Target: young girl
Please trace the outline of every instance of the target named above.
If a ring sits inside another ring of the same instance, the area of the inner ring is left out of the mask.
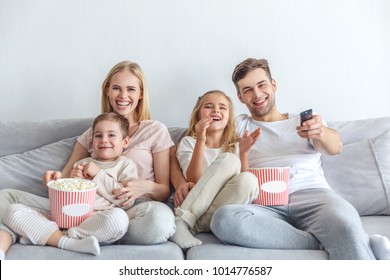
[[[175,216],[176,232],[170,239],[184,249],[203,244],[200,240],[191,235],[202,232],[209,231],[211,218],[216,209],[223,205],[230,204],[249,204],[258,196],[258,185],[256,177],[248,172],[241,172],[248,168],[247,159],[249,150],[260,134],[259,129],[251,134],[246,133],[238,146],[231,99],[221,91],[213,90],[206,93],[199,98],[193,110],[188,130],[188,135],[181,140],[177,152],[177,158],[183,173],[187,180],[195,184],[183,200],[181,196],[183,192],[175,192]]]
[[[25,244],[48,245],[71,251],[87,253],[99,255],[100,251],[99,242],[111,243],[122,238],[127,231],[128,223],[128,218],[125,211],[129,209],[134,205],[130,204],[121,207],[122,201],[116,199],[116,195],[111,194],[113,190],[123,188],[121,182],[137,179],[137,170],[133,161],[129,158],[122,156],[123,151],[129,143],[128,131],[129,125],[127,118],[116,113],[112,112],[99,115],[95,120],[92,127],[93,131],[93,151],[94,157],[88,157],[75,163],[70,175],[71,178],[90,179],[98,185],[94,206],[94,214],[76,227],[68,228],[66,235],[55,222],[50,220],[48,211],[20,204],[12,204],[4,213],[4,224],[21,236],[20,242]],[[59,178],[63,173],[59,172]]]

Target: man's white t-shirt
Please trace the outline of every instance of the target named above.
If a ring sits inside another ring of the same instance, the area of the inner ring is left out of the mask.
[[[316,151],[308,139],[301,138],[297,133],[296,128],[300,123],[300,117],[296,114],[289,114],[287,120],[271,122],[264,122],[253,120],[251,116],[243,114],[236,118],[237,132],[241,137],[247,130],[251,132],[260,127],[261,133],[259,138],[249,152],[249,168],[279,167],[291,167],[289,193],[308,188],[330,188],[324,176],[320,158],[321,154]]]

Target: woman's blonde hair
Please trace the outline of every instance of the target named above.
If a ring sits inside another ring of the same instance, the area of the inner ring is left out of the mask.
[[[235,153],[235,144],[238,140],[236,133],[235,121],[234,114],[233,104],[230,98],[223,92],[219,90],[211,90],[199,97],[192,112],[190,119],[189,127],[187,131],[187,135],[196,138],[196,131],[195,126],[200,119],[200,111],[205,102],[206,97],[212,94],[219,94],[223,96],[227,99],[228,103],[229,116],[228,120],[227,125],[224,130],[224,132],[221,141],[221,147],[224,152],[230,152]]]
[[[119,72],[125,71],[129,71],[138,78],[142,96],[144,96],[140,99],[136,109],[136,113],[139,121],[145,120],[149,120],[151,118],[150,114],[149,101],[149,97],[147,85],[143,72],[140,66],[136,63],[128,61],[123,61],[116,64],[109,72],[102,85],[102,113],[108,112],[112,112],[114,111],[109,100],[107,93],[110,86],[111,80],[114,75]]]

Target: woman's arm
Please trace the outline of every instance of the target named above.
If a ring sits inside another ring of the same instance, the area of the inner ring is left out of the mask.
[[[170,148],[170,179],[172,184],[176,191],[179,187],[180,187],[180,185],[187,183],[187,181],[183,175],[180,165],[176,156],[177,147],[176,145]]]
[[[170,167],[169,166],[169,149],[156,153],[153,153],[153,165],[154,169],[155,181],[149,180],[138,179],[125,182],[122,181],[122,183],[125,187],[121,189],[117,189],[112,192],[117,196],[117,199],[124,200],[122,206],[125,206],[135,199],[142,196],[147,196],[157,201],[167,201],[170,195],[169,182]]]
[[[73,165],[78,161],[84,158],[90,157],[89,156],[87,149],[80,144],[80,143],[76,141],[76,143],[72,153],[67,163],[63,169],[62,172],[63,177],[65,178],[69,177],[70,173],[73,168]]]
[[[151,196],[156,200],[162,201],[166,201],[169,197],[170,193],[170,166],[169,153],[170,149],[166,149],[166,150],[153,154],[153,162],[155,177],[155,184],[150,193]]]

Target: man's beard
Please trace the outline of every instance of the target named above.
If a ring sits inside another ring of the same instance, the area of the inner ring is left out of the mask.
[[[268,115],[271,111],[274,106],[275,102],[275,99],[270,97],[268,99],[268,103],[266,107],[264,108],[260,108],[252,107],[251,106],[250,111],[253,117],[260,117],[260,118]]]

